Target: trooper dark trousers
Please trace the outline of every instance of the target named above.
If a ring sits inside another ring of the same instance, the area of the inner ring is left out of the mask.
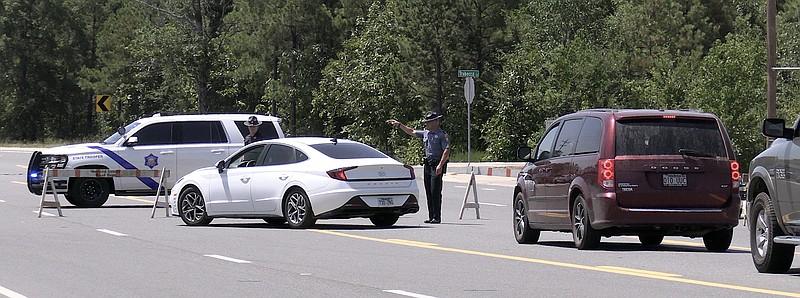
[[[436,169],[438,162],[425,162],[424,167],[424,183],[426,194],[429,218],[431,220],[437,220],[441,221],[442,191],[442,179],[443,175],[446,171],[446,162],[440,175],[435,175]]]

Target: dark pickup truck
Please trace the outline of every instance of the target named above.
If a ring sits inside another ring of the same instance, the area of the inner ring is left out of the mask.
[[[748,223],[750,230],[751,253],[755,266],[759,272],[780,273],[788,271],[792,264],[796,245],[800,245],[800,138],[800,117],[791,129],[786,127],[784,119],[767,119],[763,121],[762,134],[776,139],[771,145],[750,162],[749,181],[747,189]]]

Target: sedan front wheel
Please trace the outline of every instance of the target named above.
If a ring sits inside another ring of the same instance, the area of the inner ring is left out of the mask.
[[[208,225],[214,218],[209,217],[206,211],[205,201],[201,192],[196,187],[188,187],[180,193],[179,200],[180,216],[184,223],[190,226],[197,226]]]

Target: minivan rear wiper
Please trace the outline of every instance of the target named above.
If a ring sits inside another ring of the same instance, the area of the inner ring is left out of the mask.
[[[691,149],[681,148],[683,149],[679,149],[679,153],[684,156],[704,157],[717,157],[714,155],[710,154],[702,152],[701,152]]]

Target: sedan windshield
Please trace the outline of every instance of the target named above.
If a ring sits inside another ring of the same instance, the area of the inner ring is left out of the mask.
[[[117,142],[122,136],[117,132],[116,132],[101,142],[101,144],[112,144]],[[125,127],[125,132],[129,132],[140,124],[139,122],[132,122]]]
[[[310,145],[311,147],[328,156],[335,159],[348,159],[371,158],[387,158],[388,156],[373,148],[360,143],[324,143],[322,144]]]

